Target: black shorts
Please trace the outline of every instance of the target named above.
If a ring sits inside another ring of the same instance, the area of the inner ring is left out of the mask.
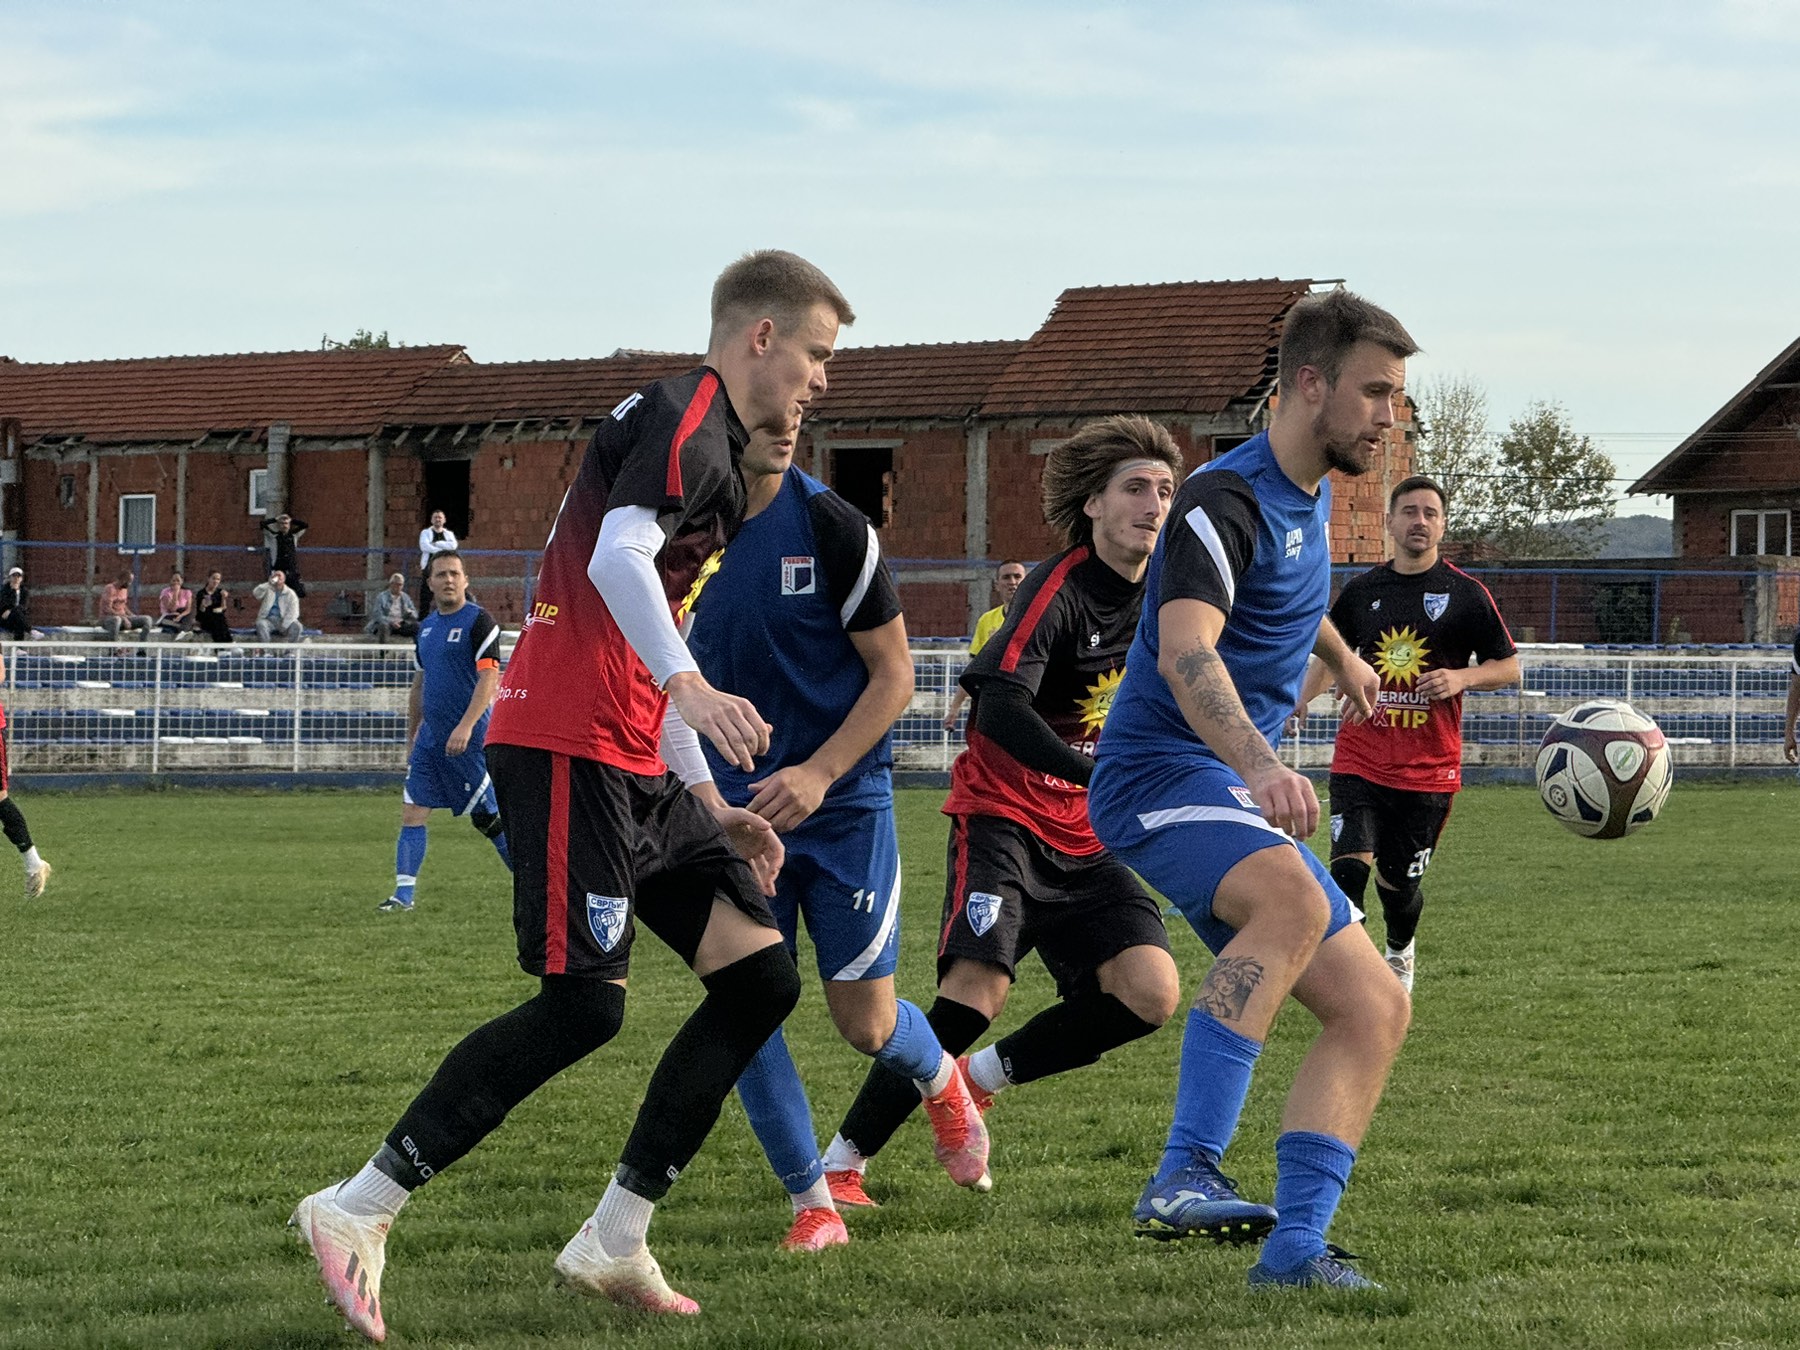
[[[521,967],[533,975],[563,974],[605,979],[624,978],[638,919],[691,965],[718,896],[760,923],[774,929],[777,924],[748,865],[740,858],[708,810],[671,774],[644,777],[602,763],[535,748],[489,743],[485,753],[514,867],[514,921]]]
[[[938,957],[940,981],[958,957],[995,965],[1014,978],[1018,961],[1035,947],[1064,998],[1082,988],[1095,989],[1098,966],[1131,947],[1147,945],[1170,950],[1160,909],[1130,870],[1104,851],[1083,858],[1061,852],[1018,823],[998,816],[954,816],[948,848],[946,894]]]
[[[1407,790],[1377,784],[1358,776],[1334,773],[1329,776],[1329,794],[1332,860],[1347,854],[1373,853],[1377,875],[1400,889],[1421,879],[1427,869],[1453,806],[1454,794]]]

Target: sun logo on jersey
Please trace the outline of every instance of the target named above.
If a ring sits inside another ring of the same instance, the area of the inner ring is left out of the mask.
[[[686,621],[695,606],[706,583],[721,567],[723,549],[713,552],[702,565],[687,594],[675,612],[675,621],[678,626]]]
[[[1084,730],[1088,735],[1097,734],[1109,714],[1116,692],[1124,673],[1122,667],[1102,673],[1094,683],[1087,687],[1087,697],[1079,702],[1078,707]]]
[[[1420,636],[1409,625],[1396,629],[1391,629],[1381,635],[1376,644],[1374,666],[1384,682],[1411,685],[1422,672],[1431,652]]]

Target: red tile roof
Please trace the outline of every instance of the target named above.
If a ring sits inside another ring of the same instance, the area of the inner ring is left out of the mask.
[[[19,419],[25,439],[70,435],[98,442],[194,439],[208,432],[261,431],[274,421],[286,421],[301,436],[355,436],[375,432],[386,419],[386,413],[431,374],[468,358],[460,345],[157,358],[48,364],[0,363],[0,416]]]
[[[995,379],[1027,344],[1022,340],[841,348],[827,367],[828,389],[812,408],[813,419],[845,421],[898,418],[943,418],[960,420],[975,412]]]
[[[1049,318],[996,380],[979,410],[986,417],[1120,412],[1213,414],[1235,400],[1262,393],[1273,380],[1281,323],[1291,305],[1310,290],[1310,280],[1263,280],[1072,288],[1063,292]]]
[[[654,381],[687,372],[702,364],[701,355],[674,353],[632,353],[605,358],[443,366],[428,377],[410,395],[390,408],[385,419],[390,425],[455,425],[529,419],[596,418],[604,415],[634,391]]]
[[[1765,411],[1781,390],[1776,386],[1791,389],[1800,378],[1800,339],[1796,339],[1693,433],[1626,490],[1629,494],[1677,492],[1739,445],[1738,437]]]

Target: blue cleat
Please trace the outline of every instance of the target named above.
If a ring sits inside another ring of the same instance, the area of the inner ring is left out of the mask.
[[[1260,1261],[1248,1271],[1248,1284],[1253,1287],[1310,1287],[1370,1291],[1382,1291],[1384,1286],[1367,1278],[1344,1264],[1361,1258],[1327,1242],[1326,1251],[1310,1258],[1291,1269],[1283,1271],[1270,1270]]]
[[[1209,1237],[1216,1243],[1244,1244],[1261,1241],[1275,1226],[1278,1212],[1270,1206],[1245,1201],[1237,1194],[1235,1181],[1223,1175],[1208,1154],[1195,1149],[1191,1161],[1160,1180],[1153,1175],[1133,1213],[1135,1235],[1169,1242],[1193,1236]]]

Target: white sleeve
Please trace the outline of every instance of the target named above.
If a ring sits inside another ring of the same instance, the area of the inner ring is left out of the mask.
[[[672,701],[667,707],[663,723],[661,743],[661,755],[668,767],[681,778],[685,786],[691,788],[700,783],[714,780],[700,743],[698,734],[681,718]]]
[[[667,542],[653,510],[648,507],[624,506],[606,511],[586,572],[622,633],[660,688],[679,672],[698,672],[698,666],[678,632],[654,560]]]

